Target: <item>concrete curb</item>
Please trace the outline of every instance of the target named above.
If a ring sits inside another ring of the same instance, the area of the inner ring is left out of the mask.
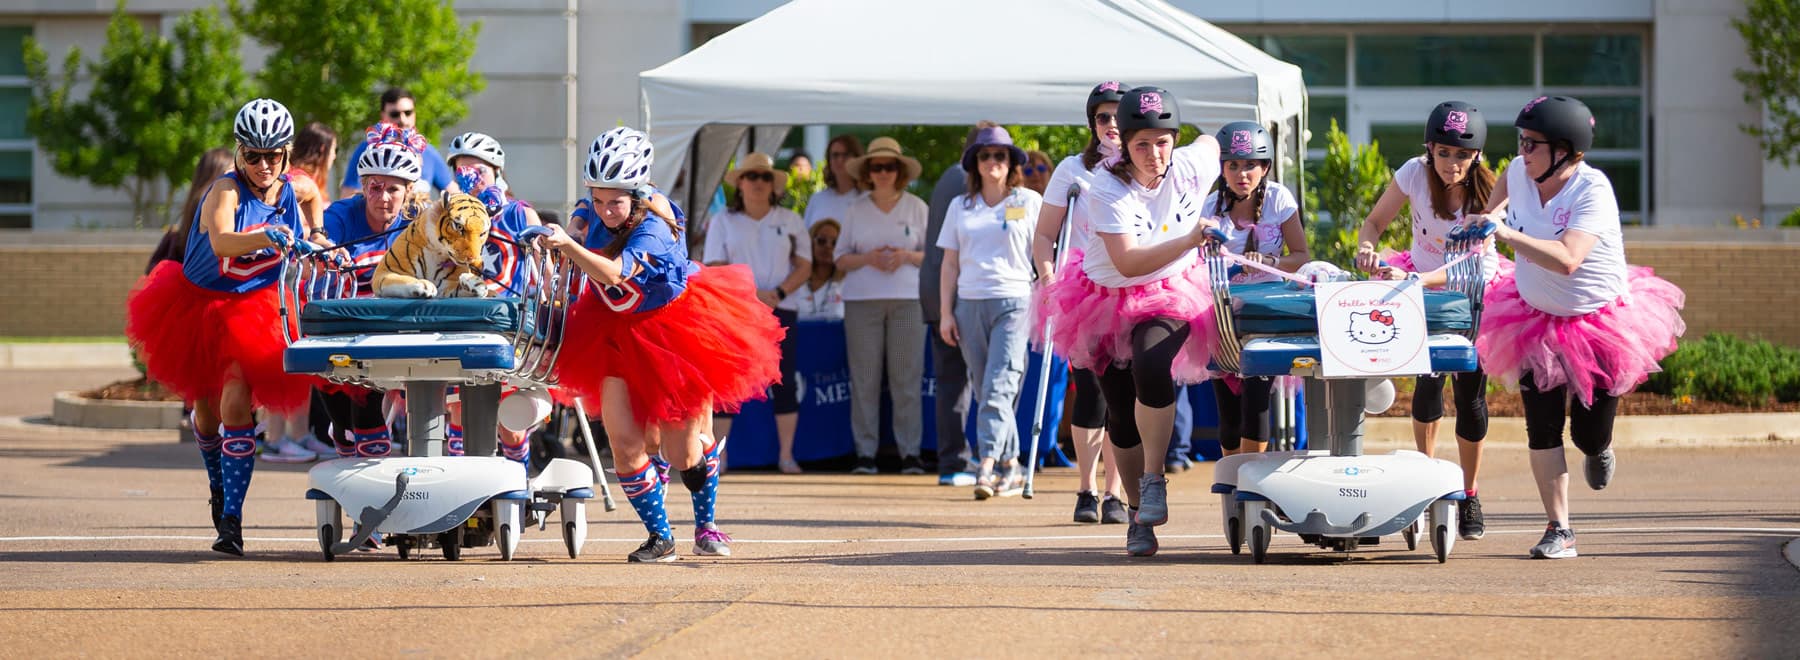
[[[73,392],[64,391],[54,394],[52,418],[53,423],[64,426],[103,429],[178,429],[182,418],[182,403],[174,402],[110,401],[84,398]]]
[[[0,343],[0,370],[15,369],[131,368],[132,364],[131,352],[127,344],[120,342],[99,342],[95,343]]]
[[[1726,414],[1635,416],[1619,416],[1615,422],[1613,447],[1721,446],[1760,445],[1800,442],[1800,413],[1732,413]],[[1413,448],[1412,419],[1405,417],[1369,418],[1365,428],[1365,443],[1371,447]],[[1498,417],[1489,419],[1489,431],[1484,443],[1527,445],[1524,418]],[[1454,418],[1446,417],[1439,430],[1439,448],[1454,444]]]

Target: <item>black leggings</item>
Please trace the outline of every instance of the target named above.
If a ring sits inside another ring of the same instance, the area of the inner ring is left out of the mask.
[[[353,393],[335,392],[324,394],[325,407],[333,427],[331,440],[341,455],[355,455],[355,439],[352,433],[356,430],[371,429],[383,426],[385,422],[382,409],[383,392],[370,389],[357,389]],[[404,439],[395,439],[396,443],[404,448]]]
[[[1531,372],[1525,372],[1521,378],[1521,396],[1525,414],[1529,449],[1555,449],[1562,448],[1565,412],[1569,423],[1569,434],[1573,442],[1586,456],[1599,455],[1611,445],[1614,420],[1618,407],[1618,398],[1603,392],[1594,392],[1592,405],[1582,405],[1578,399],[1571,404],[1568,388],[1563,386],[1542,392],[1535,386]]]
[[[1485,373],[1479,371],[1453,374],[1454,403],[1457,411],[1456,434],[1458,438],[1477,443],[1485,439],[1488,429],[1488,417],[1485,397],[1486,381]],[[1440,420],[1444,413],[1443,399],[1444,375],[1426,375],[1417,377],[1412,402],[1412,414],[1415,421],[1422,423],[1431,423]]]
[[[1172,375],[1172,362],[1190,333],[1187,322],[1165,318],[1155,318],[1140,323],[1133,328],[1131,335],[1131,360],[1127,366],[1109,365],[1099,377],[1101,391],[1110,414],[1106,415],[1106,425],[1111,441],[1116,447],[1128,449],[1142,444],[1135,420],[1135,404],[1141,402],[1148,407],[1161,408],[1176,403],[1177,388]]]
[[[1105,399],[1101,391],[1099,376],[1093,371],[1088,369],[1073,369],[1072,376],[1074,391],[1074,399],[1071,415],[1071,425],[1078,428],[1089,429],[1103,428],[1106,420],[1107,407]]]
[[[1223,449],[1235,451],[1241,446],[1241,440],[1246,439],[1257,442],[1266,442],[1268,438],[1268,413],[1271,397],[1272,379],[1263,377],[1241,379],[1242,394],[1234,393],[1223,378],[1215,378],[1212,382],[1219,418],[1219,439]]]

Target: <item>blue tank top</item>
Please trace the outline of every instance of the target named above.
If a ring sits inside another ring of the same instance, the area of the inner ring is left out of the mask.
[[[699,269],[700,265],[689,260],[686,243],[676,236],[663,220],[651,213],[628,237],[619,257],[623,272],[634,274],[617,286],[594,286],[589,289],[599,295],[609,308],[623,313],[644,313],[660,309],[681,295],[686,289],[689,276]],[[597,253],[613,241],[616,234],[604,225],[590,209],[586,248]],[[685,226],[685,216],[679,208],[671,203],[679,224]],[[582,207],[578,205],[576,212],[582,212]]]
[[[404,215],[397,217],[386,229],[376,230],[370,228],[367,218],[367,202],[362,193],[333,203],[324,212],[324,224],[327,235],[334,244],[347,244],[379,233],[404,227],[408,222]],[[358,296],[371,296],[371,280],[376,267],[400,233],[396,232],[379,239],[360,242],[346,248],[349,258],[354,263]]]
[[[483,249],[484,268],[494,281],[502,285],[502,290],[495,295],[508,297],[525,295],[536,282],[521,254],[521,250],[514,242],[529,224],[527,210],[531,206],[524,202],[513,200],[505,204],[500,212],[492,217],[490,228],[490,237]]]
[[[274,248],[265,248],[233,258],[219,258],[211,245],[211,234],[201,232],[202,221],[199,217],[204,208],[204,198],[191,224],[184,264],[184,275],[196,286],[216,291],[244,294],[276,284],[281,271],[281,256]],[[229,179],[237,186],[239,199],[234,215],[234,232],[260,231],[269,227],[287,227],[296,238],[304,236],[303,224],[292,187],[285,173],[277,178],[281,189],[276,205],[271,206],[256,197],[233,171],[222,176]]]

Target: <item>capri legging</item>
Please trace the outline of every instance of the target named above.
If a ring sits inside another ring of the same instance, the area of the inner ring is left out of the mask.
[[[1573,442],[1585,455],[1592,456],[1600,454],[1610,446],[1614,421],[1618,406],[1618,398],[1603,392],[1595,392],[1592,405],[1582,405],[1578,399],[1571,404],[1568,388],[1564,386],[1542,391],[1535,386],[1532,374],[1526,371],[1521,378],[1521,396],[1525,414],[1529,449],[1556,449],[1562,447],[1565,413],[1568,421],[1569,434]]]
[[[780,325],[785,331],[780,347],[781,354],[779,366],[780,380],[770,387],[769,395],[770,404],[774,414],[786,414],[799,412],[796,355],[798,348],[798,335],[797,331],[798,311],[775,309],[773,311]],[[735,418],[737,413],[715,412],[716,417]]]
[[[1212,380],[1219,416],[1219,438],[1223,449],[1236,451],[1244,438],[1257,442],[1266,442],[1268,438],[1268,416],[1273,380],[1265,377],[1254,377],[1241,379],[1241,393],[1234,392],[1223,377]]]
[[[1106,417],[1106,426],[1111,441],[1116,447],[1129,449],[1142,443],[1135,419],[1135,405],[1139,402],[1154,408],[1166,407],[1176,402],[1177,389],[1172,374],[1173,361],[1189,335],[1190,329],[1185,321],[1166,318],[1155,318],[1138,323],[1131,331],[1131,359],[1128,365],[1109,365],[1099,377],[1101,390],[1109,413]]]
[[[1488,433],[1488,417],[1485,397],[1486,375],[1479,371],[1455,374],[1452,378],[1454,402],[1457,411],[1456,436],[1474,443],[1482,441]],[[1422,423],[1431,423],[1440,420],[1444,413],[1443,399],[1444,375],[1425,375],[1417,378],[1412,401],[1412,414],[1415,421]]]
[[[1103,428],[1106,420],[1107,408],[1105,398],[1101,391],[1099,376],[1092,369],[1073,369],[1072,376],[1074,387],[1074,399],[1071,415],[1071,425],[1078,428],[1089,429]]]

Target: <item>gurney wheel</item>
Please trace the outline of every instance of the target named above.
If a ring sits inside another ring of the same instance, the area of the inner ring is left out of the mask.
[[[576,522],[572,521],[564,521],[562,531],[566,549],[570,558],[573,559],[578,558],[580,548],[576,541]]]
[[[1434,547],[1435,555],[1439,563],[1443,563],[1447,562],[1450,546],[1448,537],[1449,531],[1447,527],[1443,525],[1438,525],[1433,528],[1432,543]]]
[[[1413,551],[1417,549],[1419,534],[1419,524],[1416,520],[1402,531],[1402,535],[1409,551]]]
[[[319,527],[318,534],[324,561],[329,562],[333,561],[335,557],[333,547],[338,538],[338,531],[333,524],[327,523]]]
[[[1249,543],[1253,560],[1257,564],[1263,564],[1266,560],[1267,550],[1270,542],[1268,529],[1262,525],[1252,525],[1250,528]]]
[[[440,534],[439,539],[444,558],[449,561],[460,561],[463,543],[463,535],[464,525],[459,525],[453,529]]]
[[[407,537],[393,538],[393,543],[401,560],[409,560],[412,556],[413,543],[411,539]]]
[[[516,538],[511,528],[513,526],[509,523],[502,523],[496,535],[502,561],[510,561],[513,557],[515,549]]]
[[[1231,551],[1233,555],[1241,554],[1241,547],[1243,543],[1243,532],[1241,519],[1236,517],[1227,518],[1226,529],[1226,536]]]

